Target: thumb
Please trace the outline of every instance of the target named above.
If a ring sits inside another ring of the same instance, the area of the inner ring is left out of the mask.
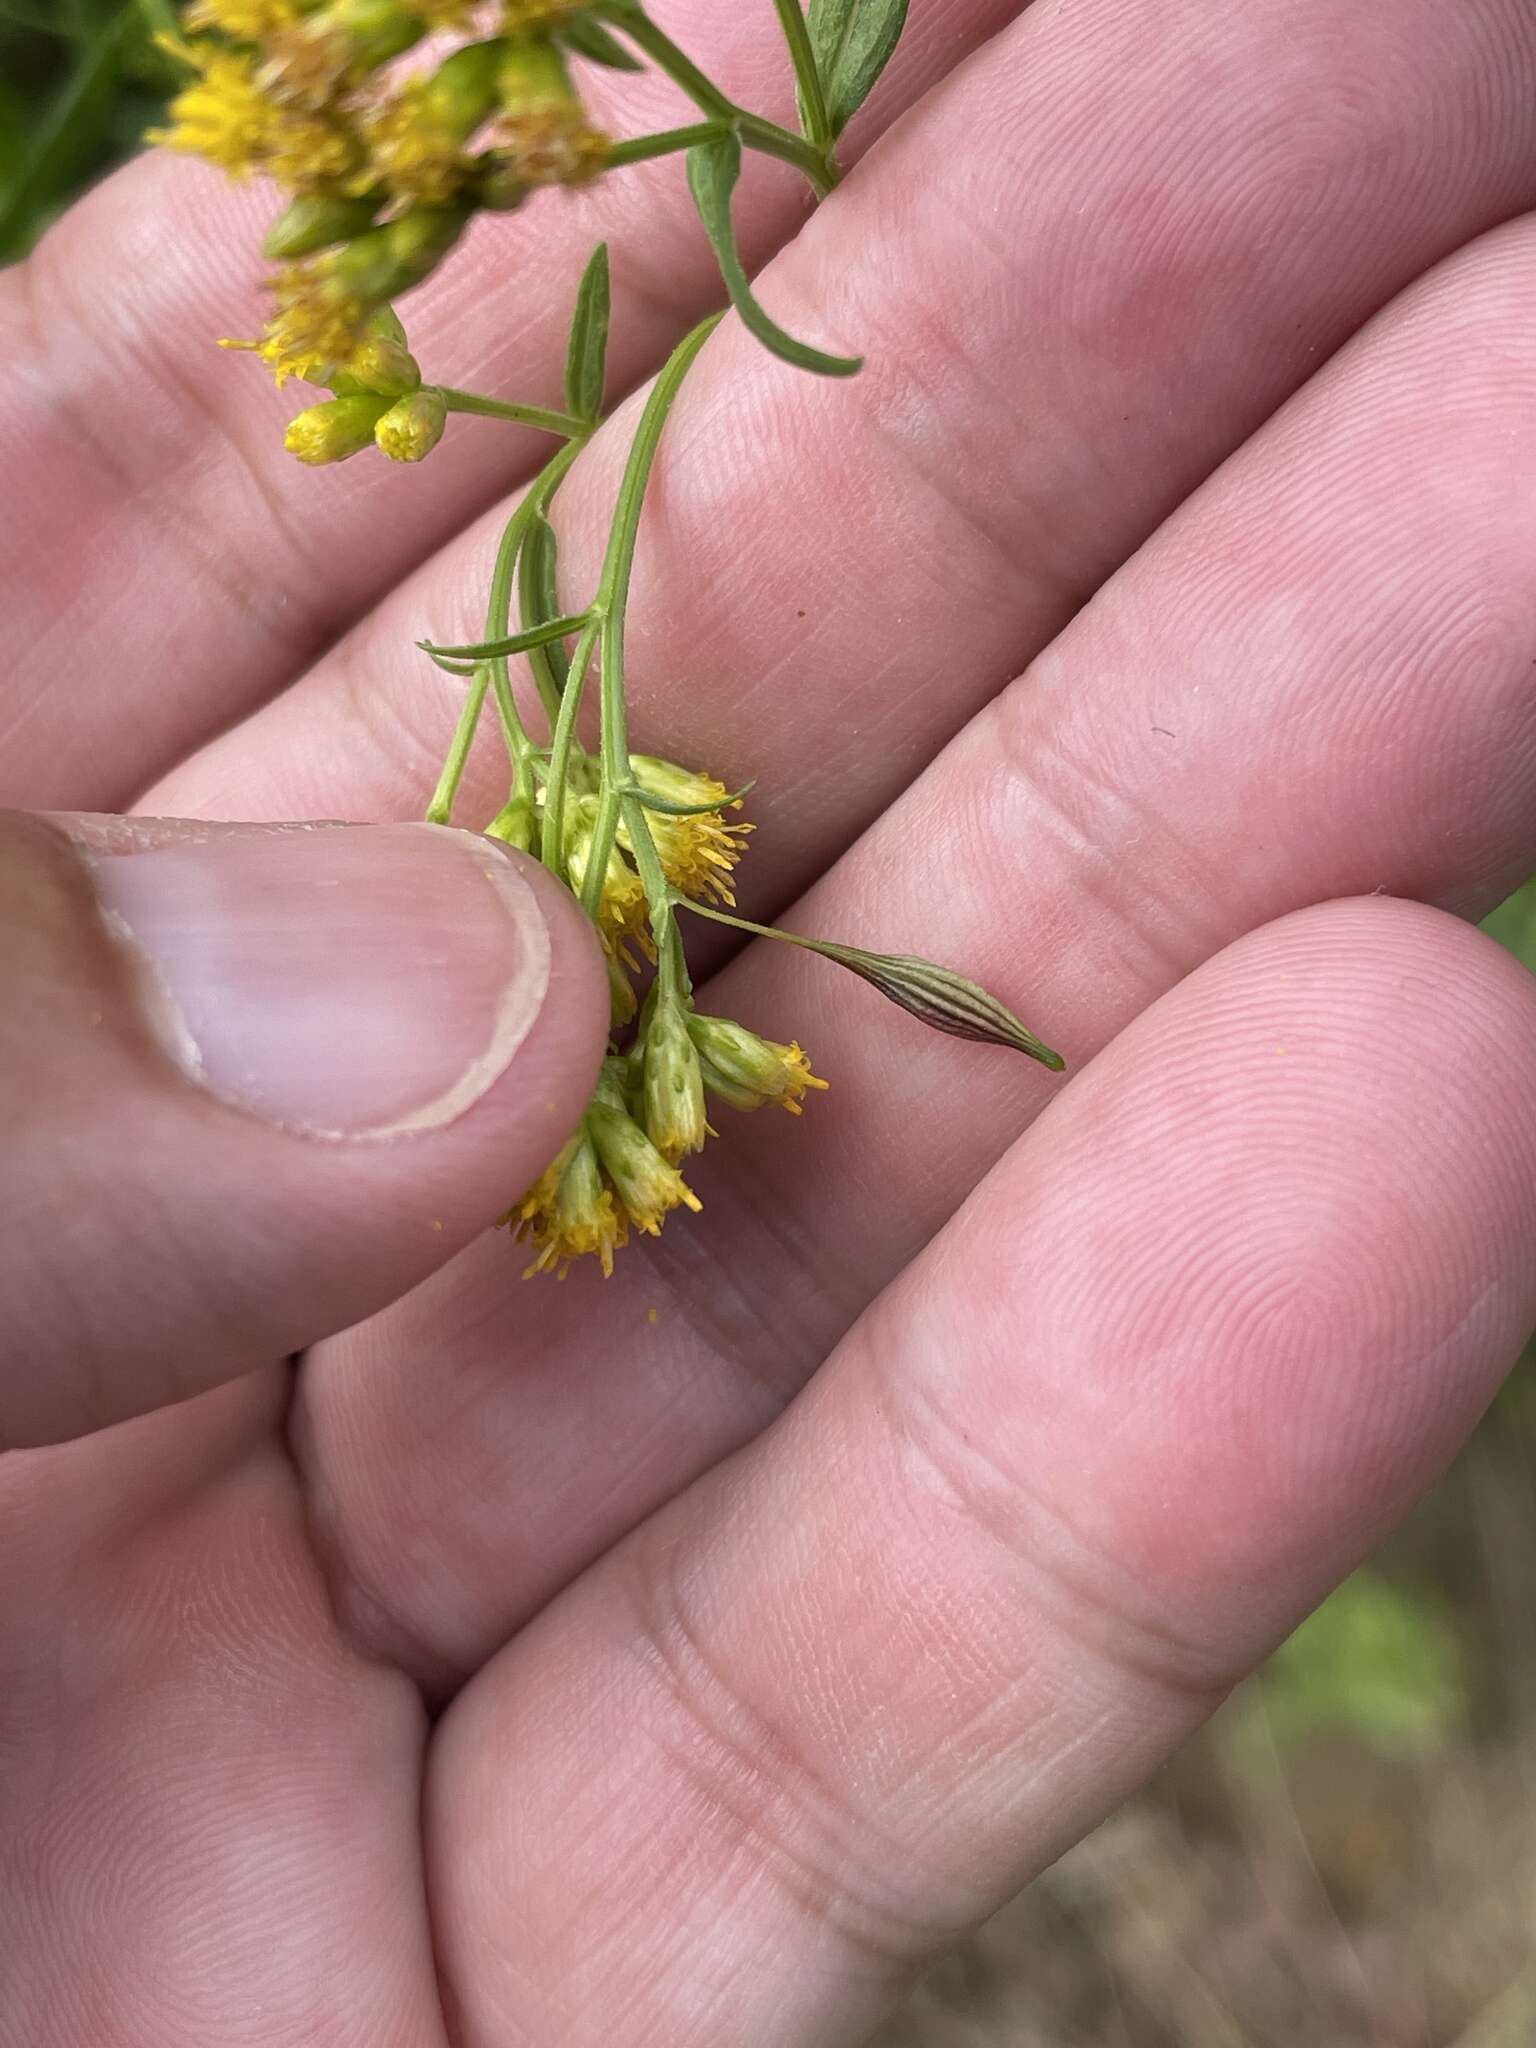
[[[503,1212],[538,1174],[580,1116],[607,1035],[607,982],[592,931],[563,887],[538,865],[470,834],[428,826],[245,826],[0,814],[0,1448],[53,1441],[207,1389],[359,1320],[416,1284]]]

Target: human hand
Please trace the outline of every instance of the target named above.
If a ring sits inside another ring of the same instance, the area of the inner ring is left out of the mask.
[[[1069,1054],[1074,1079],[933,1037],[783,948],[722,957],[709,1006],[809,1044],[834,1087],[800,1126],[744,1121],[696,1169],[705,1213],[600,1281],[520,1285],[518,1250],[484,1229],[577,1112],[601,1040],[597,968],[537,874],[552,973],[542,1005],[538,922],[506,935],[460,841],[89,826],[7,828],[0,1110],[8,1133],[0,1440],[27,1445],[0,1465],[0,1907],[6,2044],[710,2044],[856,2041],[912,1964],[986,1911],[1116,1803],[1381,1534],[1471,1426],[1536,1313],[1536,1011],[1527,977],[1465,925],[1536,865],[1536,408],[1536,32],[1508,0],[1262,0],[1216,22],[1205,4],[920,4],[863,134],[911,109],[764,275],[765,301],[870,359],[854,384],[816,384],[721,330],[677,406],[648,508],[629,638],[644,741],[760,779],[747,905],[884,947],[928,949],[993,986]],[[255,202],[184,166],[145,162],[90,199],[6,288],[4,430],[12,631],[4,774],[13,801],[195,818],[407,817],[453,701],[410,643],[473,623],[507,483],[482,437],[450,438],[418,477],[362,461],[319,477],[286,467],[273,397],[198,352],[240,318]],[[569,288],[597,231],[615,236],[617,376],[636,381],[705,300],[711,271],[673,164],[490,228],[413,315],[413,344],[488,388],[553,386]],[[218,1104],[159,1049],[97,918],[71,832],[148,950],[181,945],[212,1016],[218,959],[247,974],[251,1008],[208,1078],[294,1122],[402,1122],[486,1044],[503,982],[534,1012],[506,1068],[458,1115],[386,1142],[312,1139]],[[264,1095],[276,884],[253,848],[313,893],[312,935],[388,910],[387,947],[467,979],[435,1007],[344,938],[308,954],[299,1102]],[[748,98],[780,73],[771,17],[676,4],[667,20]],[[626,435],[621,421],[580,461],[560,501],[572,585],[593,567]],[[796,201],[771,172],[746,196],[761,254],[793,232]],[[361,1034],[315,1095],[308,1050],[336,1014]],[[653,241],[624,235],[642,180]]]

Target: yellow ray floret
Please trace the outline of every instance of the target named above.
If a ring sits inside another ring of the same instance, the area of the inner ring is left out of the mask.
[[[631,1229],[659,1236],[666,1215],[679,1206],[698,1211],[702,1205],[674,1166],[664,1159],[629,1113],[625,1096],[625,1061],[612,1057],[604,1062],[595,1093],[579,1129],[544,1174],[501,1221],[537,1251],[524,1276],[553,1270],[561,1278],[574,1259],[595,1255],[606,1277],[611,1274],[615,1252],[626,1244]]]
[[[732,873],[752,826],[728,821],[724,812],[741,808],[739,800],[729,803],[726,786],[712,777],[687,770],[659,757],[632,755],[631,772],[642,789],[673,804],[688,807],[693,815],[680,816],[661,811],[648,811],[647,819],[666,878],[686,895],[733,905]]]
[[[773,1102],[793,1115],[802,1114],[802,1099],[808,1090],[825,1090],[829,1084],[812,1073],[807,1055],[797,1043],[784,1044],[765,1039],[730,1020],[694,1014],[688,1019],[688,1031],[699,1056],[705,1088],[736,1108],[750,1111]]]
[[[200,156],[235,178],[244,178],[259,168],[271,118],[271,105],[255,80],[250,58],[208,43],[183,43],[167,40],[170,50],[200,73],[199,79],[176,95],[170,103],[170,127],[148,130],[147,141],[182,153]]]
[[[627,1242],[627,1225],[602,1177],[594,1145],[584,1125],[565,1147],[535,1185],[504,1221],[535,1250],[536,1256],[525,1270],[525,1277],[550,1270],[562,1278],[572,1261],[583,1256],[597,1256],[605,1277],[611,1276],[615,1252]]]
[[[419,79],[405,82],[392,97],[364,117],[364,133],[369,162],[356,181],[362,185],[381,184],[397,197],[432,204],[447,203],[463,188],[472,166],[456,126],[435,116],[431,100],[431,81]]]
[[[301,13],[294,0],[196,0],[185,16],[186,27],[195,30],[216,30],[238,41],[260,43],[297,25]]]
[[[221,347],[255,352],[271,371],[279,387],[291,376],[309,381],[352,356],[366,338],[364,330],[371,310],[362,299],[346,291],[335,278],[311,266],[293,265],[278,271],[269,284],[278,307],[259,340],[222,340]]]
[[[170,45],[200,76],[170,103],[171,126],[149,131],[147,139],[178,152],[200,156],[236,180],[262,173],[300,193],[336,183],[354,171],[359,155],[356,137],[340,119],[277,104],[257,77],[253,57],[205,41]]]

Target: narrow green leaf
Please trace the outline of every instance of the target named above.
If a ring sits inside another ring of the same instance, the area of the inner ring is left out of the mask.
[[[620,794],[637,800],[643,808],[664,815],[681,818],[710,815],[734,806],[743,800],[757,785],[757,778],[709,803],[685,804],[658,795],[635,783],[621,785]]]
[[[577,17],[556,31],[557,39],[575,54],[598,64],[622,71],[637,72],[645,68],[640,60],[618,42],[600,23],[589,17]]]
[[[610,286],[607,244],[597,246],[586,268],[579,287],[571,327],[566,370],[567,407],[575,417],[595,423],[601,416],[604,393],[606,354],[610,313]]]
[[[445,646],[423,641],[416,644],[433,659],[444,657],[454,661],[480,662],[527,652],[530,648],[565,638],[582,630],[589,622],[589,615],[585,613],[549,620],[512,635],[479,643]]]
[[[752,293],[737,246],[732,218],[732,197],[741,167],[741,144],[735,133],[729,133],[710,143],[698,146],[688,152],[687,167],[690,190],[714,249],[731,302],[746,327],[772,353],[801,368],[826,376],[854,375],[862,366],[862,357],[847,358],[830,355],[788,336],[766,313]]]
[[[557,618],[560,613],[557,576],[557,543],[555,531],[541,512],[533,518],[519,558],[519,610],[524,628],[536,626]],[[557,640],[529,649],[529,662],[542,695],[556,703],[564,689],[569,663],[565,647]]]
[[[835,137],[866,99],[894,51],[905,24],[909,0],[810,0],[808,27]]]

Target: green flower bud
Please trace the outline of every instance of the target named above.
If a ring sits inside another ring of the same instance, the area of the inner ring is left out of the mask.
[[[425,24],[420,15],[400,0],[333,0],[310,18],[309,29],[321,32],[332,30],[345,42],[353,70],[360,72],[373,71],[415,46],[425,34]]]
[[[508,46],[500,39],[468,44],[450,55],[426,84],[419,104],[424,117],[457,135],[460,140],[467,140],[489,115],[497,103],[499,75]]]
[[[425,385],[419,390],[397,400],[377,423],[375,437],[378,447],[390,459],[402,462],[419,462],[429,455],[442,438],[447,416],[447,405],[440,388]]]
[[[498,83],[500,101],[505,111],[518,116],[535,115],[581,106],[561,51],[553,41],[537,34],[505,39],[501,45]]]
[[[534,805],[527,797],[513,797],[485,829],[485,836],[528,852],[532,851],[537,827],[537,820]]]
[[[387,399],[364,395],[338,397],[306,409],[290,421],[285,438],[285,448],[302,462],[314,466],[330,465],[350,458],[372,444],[377,423],[390,404]]]
[[[607,969],[610,998],[610,1023],[614,1033],[623,1030],[635,1017],[637,1010],[637,996],[631,979],[622,962],[613,950],[605,945],[603,950]]]
[[[586,1125],[602,1166],[617,1193],[627,1220],[645,1234],[659,1235],[664,1216],[679,1205],[698,1211],[702,1206],[673,1164],[669,1163],[632,1118],[600,1099],[595,1099],[587,1112]]]
[[[808,1089],[825,1089],[828,1084],[811,1072],[807,1057],[798,1044],[785,1045],[762,1038],[731,1020],[694,1014],[688,1020],[689,1035],[700,1057],[706,1087],[737,1109],[750,1111],[775,1102],[793,1114],[800,1113],[801,1098]]]
[[[406,397],[421,388],[421,375],[419,365],[409,351],[398,343],[380,336],[373,336],[364,340],[343,369],[338,371],[331,381],[331,387],[338,395],[363,394],[381,396],[394,400]]]
[[[653,1144],[672,1163],[702,1148],[707,1134],[704,1106],[704,1087],[699,1058],[689,1033],[688,1015],[680,1000],[660,997],[647,1023],[642,1048],[642,1092],[645,1129]]]
[[[937,1030],[962,1038],[1012,1048],[1031,1056],[1052,1071],[1064,1070],[1064,1058],[1038,1040],[1004,1004],[968,978],[919,957],[876,954],[831,942],[801,940],[801,944],[850,969],[907,1012]]]
[[[316,194],[297,197],[272,227],[264,245],[264,254],[272,261],[291,261],[347,241],[370,228],[384,200],[381,193],[352,198]]]
[[[512,212],[520,208],[533,188],[517,172],[516,167],[491,151],[479,158],[473,188],[477,202],[482,208],[497,212]]]
[[[425,280],[454,246],[469,221],[470,208],[460,205],[411,207],[397,219],[354,239],[330,259],[329,273],[340,286],[364,302],[379,307]]]

